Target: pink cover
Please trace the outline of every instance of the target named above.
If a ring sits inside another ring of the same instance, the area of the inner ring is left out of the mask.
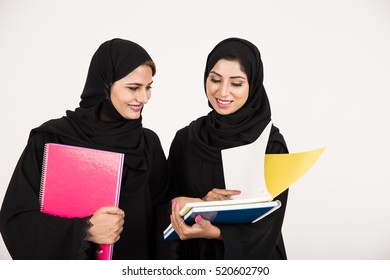
[[[120,153],[66,145],[60,144],[49,143],[45,145],[40,198],[41,211],[48,214],[69,218],[76,217],[85,217],[91,215],[99,208],[103,206],[118,206],[124,155]],[[113,245],[100,245],[101,251],[97,254],[97,258],[105,260],[112,259],[112,255]]]

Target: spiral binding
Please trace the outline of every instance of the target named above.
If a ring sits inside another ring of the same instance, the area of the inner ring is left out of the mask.
[[[40,184],[39,199],[40,211],[44,210],[43,209],[43,204],[45,188],[46,179],[47,165],[48,148],[49,150],[48,142],[44,147],[43,159],[42,168],[41,180]]]

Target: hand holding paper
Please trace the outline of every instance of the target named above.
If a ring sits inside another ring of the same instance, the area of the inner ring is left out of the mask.
[[[242,191],[241,192],[231,196],[229,200],[221,200],[207,201],[188,203],[181,209],[180,214],[186,222],[193,222],[196,215],[201,215],[204,219],[208,219],[216,224],[253,223],[265,217],[280,208],[281,204],[279,200],[271,201],[276,197],[291,186],[295,182],[305,174],[318,159],[325,149],[325,147],[306,152],[287,154],[265,154],[272,125],[271,121],[255,142],[246,145],[225,149],[221,151],[225,184],[225,188],[230,190],[235,189]],[[164,232],[164,239],[170,240],[179,238],[170,224]],[[207,197],[211,198],[216,195],[213,190],[208,193]]]

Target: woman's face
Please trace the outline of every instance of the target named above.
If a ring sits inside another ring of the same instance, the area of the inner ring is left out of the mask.
[[[135,69],[126,76],[119,80],[114,82],[110,90],[110,98],[113,105],[122,117],[129,120],[133,119],[137,119],[141,116],[141,111],[143,107],[151,97],[152,71],[150,67],[146,65],[142,65]]]
[[[241,69],[241,64],[237,61],[231,61],[223,59],[220,59],[210,71],[206,81],[206,91],[208,99],[215,111],[221,115],[228,115],[233,113],[242,107],[248,98],[249,94],[249,83],[246,74]]]

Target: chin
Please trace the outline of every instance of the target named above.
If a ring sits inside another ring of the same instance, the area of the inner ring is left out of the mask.
[[[133,116],[135,115],[129,116],[128,115],[123,117],[127,120],[135,120],[140,118],[140,115],[136,116]]]
[[[233,113],[231,110],[225,110],[217,109],[219,110],[214,110],[220,115],[229,115]]]

